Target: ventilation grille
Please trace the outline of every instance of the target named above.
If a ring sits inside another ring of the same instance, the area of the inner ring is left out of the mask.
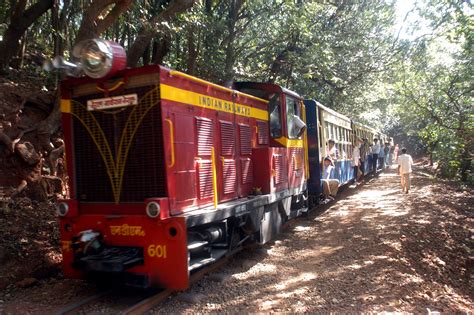
[[[249,125],[239,125],[240,133],[240,149],[241,155],[249,155],[252,153],[251,136],[251,129]]]
[[[285,166],[284,156],[282,155],[273,155],[273,167],[275,184],[278,184],[283,183],[287,181],[287,172]]]
[[[220,121],[221,135],[221,155],[226,156],[233,156],[234,152],[234,141],[235,143],[234,135],[234,131],[233,124],[229,122]]]
[[[237,179],[236,170],[236,165],[235,160],[224,160],[223,167],[223,193],[226,194],[231,194],[235,192],[236,186],[236,177]]]
[[[197,152],[199,156],[211,156],[211,152],[213,145],[213,124],[211,120],[203,118],[196,118],[197,132],[197,141],[198,149],[197,147],[198,152]],[[187,126],[178,126],[184,128]]]
[[[303,149],[301,148],[292,148],[290,152],[291,152],[291,167],[292,171],[296,171],[302,169],[303,165]]]
[[[212,162],[210,161],[202,161],[202,159],[199,163],[199,198],[201,199],[205,199],[213,196],[213,192],[212,171]]]
[[[250,158],[245,158],[241,159],[241,166],[242,180],[242,184],[249,184],[253,183],[253,167],[252,162]]]
[[[258,144],[263,145],[267,145],[269,136],[268,135],[268,124],[265,122],[261,121],[257,121],[258,139]]]
[[[72,121],[76,195],[81,202],[142,202],[146,198],[167,196],[163,149],[161,111],[159,104],[159,86],[154,85],[127,89],[110,94],[109,96],[137,93],[139,101],[138,105],[113,109],[105,111],[86,111],[87,101],[104,97],[103,93],[84,95],[72,99],[71,106]]]

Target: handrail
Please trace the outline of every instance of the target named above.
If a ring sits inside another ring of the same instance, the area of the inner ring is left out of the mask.
[[[214,204],[214,208],[218,209],[217,208],[218,202],[217,181],[217,173],[216,169],[215,152],[214,147],[212,147],[211,150],[212,170],[213,188],[214,196],[213,200]]]
[[[173,167],[175,163],[174,146],[174,130],[172,121],[169,119],[165,119],[165,121],[169,124],[170,132],[170,136],[171,154],[171,164],[167,166],[169,168]]]

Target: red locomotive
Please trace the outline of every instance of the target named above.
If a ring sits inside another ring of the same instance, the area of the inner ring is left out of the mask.
[[[61,86],[61,106],[66,148],[66,158],[71,196],[58,204],[65,277],[82,278],[95,273],[121,275],[125,283],[145,287],[188,288],[190,273],[220,258],[247,242],[254,241],[264,243],[276,235],[284,221],[306,210],[308,167],[305,128],[305,111],[302,97],[275,84],[253,83],[236,83],[233,90],[158,65],[124,70],[124,51],[109,42],[93,39],[74,51],[88,77],[66,79]]]

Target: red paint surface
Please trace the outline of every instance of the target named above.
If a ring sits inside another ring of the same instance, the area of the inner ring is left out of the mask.
[[[90,229],[102,233],[104,244],[112,246],[127,246],[142,247],[144,251],[144,265],[131,268],[127,272],[139,274],[148,274],[150,286],[178,289],[187,289],[189,282],[187,260],[187,249],[186,228],[184,218],[171,218],[164,220],[152,219],[145,216],[116,216],[94,215],[82,215],[75,218],[60,219],[60,229],[63,252],[63,267],[64,275],[68,278],[81,278],[83,274],[72,267],[73,257],[73,250],[67,247],[67,242],[81,231]],[[124,224],[131,226],[140,226],[144,232],[145,236],[130,236],[112,235],[111,226],[123,226]],[[166,246],[166,258],[150,257],[148,248],[155,245]],[[73,229],[68,232],[65,228],[66,223]],[[172,236],[169,229],[175,229],[176,235]]]

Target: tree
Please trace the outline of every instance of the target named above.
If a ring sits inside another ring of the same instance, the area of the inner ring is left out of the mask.
[[[171,0],[165,8],[151,18],[151,20],[143,26],[130,48],[128,52],[128,65],[131,67],[137,66],[139,60],[148,46],[149,46],[152,39],[161,31],[163,31],[163,26],[170,22],[175,16],[191,7],[197,0]]]
[[[472,109],[474,85],[472,78],[473,56],[473,27],[472,22],[463,6],[462,1],[441,1],[436,0],[425,3],[426,7],[419,7],[421,15],[431,21],[432,31],[428,36],[422,36],[414,40],[403,66],[404,72],[399,92],[405,97],[405,102],[400,105],[400,117],[409,125],[417,125],[417,134],[423,141],[427,151],[433,160],[439,161],[444,175],[454,177],[459,173],[461,181],[467,181],[472,171],[472,159],[474,132],[474,113]]]
[[[40,0],[27,8],[27,0],[18,0],[12,7],[12,12],[10,18],[10,22],[5,32],[4,33],[2,41],[0,41],[0,72],[5,73],[12,58],[18,53],[20,40],[30,26],[41,16],[53,6],[53,0]]]
[[[81,24],[77,35],[75,41],[79,42],[87,39],[96,38],[114,24],[118,17],[129,8],[132,3],[132,0],[94,0],[84,12]]]

